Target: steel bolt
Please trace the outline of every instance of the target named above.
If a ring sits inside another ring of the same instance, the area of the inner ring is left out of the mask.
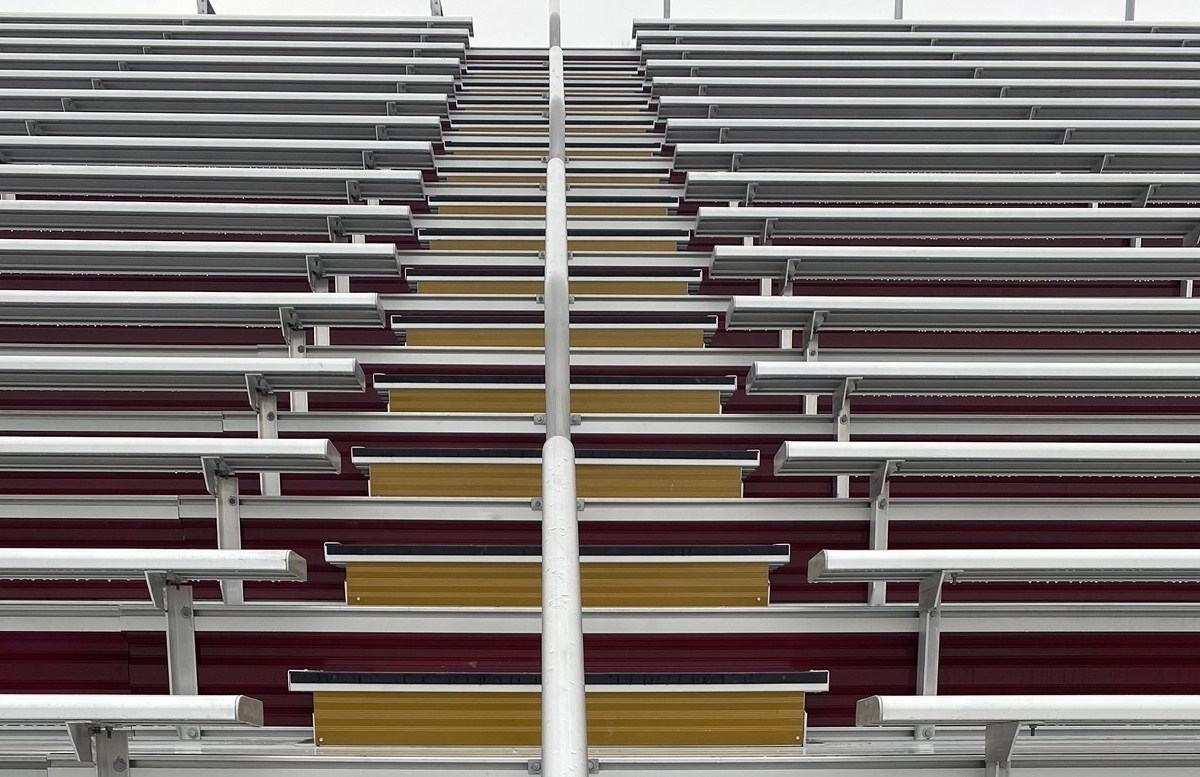
[[[183,606],[180,610],[181,617],[186,619],[192,617],[193,612],[191,606]]]
[[[122,757],[119,757],[113,760],[112,767],[114,772],[123,772],[127,770],[128,766],[126,759]]]

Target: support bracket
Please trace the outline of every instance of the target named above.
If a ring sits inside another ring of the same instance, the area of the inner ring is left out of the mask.
[[[818,349],[818,337],[820,328],[824,323],[828,315],[828,311],[813,311],[805,325],[803,331],[802,347],[806,350],[806,361],[812,361],[816,360]]]
[[[1183,238],[1183,247],[1196,247],[1199,242],[1200,244],[1200,224],[1192,228]]]
[[[766,219],[763,224],[759,237],[761,246],[771,245],[774,235],[776,223],[776,219]]]
[[[1011,761],[1017,738],[1024,722],[1018,721],[994,723],[985,726],[985,777],[1009,777],[1011,770]]]
[[[833,414],[838,426],[838,440],[843,439],[843,427],[845,430],[845,436],[848,440],[848,434],[850,419],[850,397],[857,387],[861,377],[846,377],[839,388],[833,395]]]
[[[1144,208],[1155,194],[1159,188],[1159,184],[1148,184],[1145,188],[1133,201],[1133,207]]]
[[[902,463],[898,460],[887,460],[871,475],[870,486],[869,548],[873,550],[882,550],[888,548],[888,511],[890,496],[890,476],[896,472]],[[872,605],[881,605],[886,603],[886,582],[870,582],[868,586],[868,602]]]
[[[286,307],[280,309],[280,324],[283,336],[288,345],[289,355],[293,357],[303,355],[306,349],[305,334],[300,317],[294,308]]]
[[[746,184],[746,190],[744,198],[744,205],[748,207],[751,205],[756,195],[758,184],[754,182]]]
[[[241,549],[240,492],[238,479],[221,459],[214,457],[203,457],[202,462],[205,482],[210,494],[214,495],[217,518],[217,546],[223,549]],[[242,580],[221,580],[222,598],[226,604],[244,604]]]
[[[342,218],[338,216],[327,216],[327,231],[330,242],[349,242],[349,238],[344,225]]]
[[[319,255],[306,255],[305,260],[307,280],[311,289],[314,293],[318,293],[327,287],[328,282],[326,273],[322,265]]]
[[[92,735],[93,725],[87,721],[66,721],[66,728],[71,741],[72,747],[77,759],[82,763],[92,763],[94,759],[92,744]]]
[[[346,184],[347,200],[349,204],[362,204],[364,200],[362,194],[360,182],[353,180],[347,180]]]

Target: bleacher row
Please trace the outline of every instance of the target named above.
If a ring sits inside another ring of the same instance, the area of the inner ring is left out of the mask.
[[[1196,511],[1200,503],[1200,306],[1190,292],[1200,269],[1200,27],[635,21],[636,49],[566,52],[572,374],[591,765],[635,775],[752,772],[1002,774],[1015,764],[1103,773],[1192,774],[1200,763]],[[457,18],[50,17],[0,16],[0,656],[0,772],[95,774],[411,770],[460,774],[539,773],[540,446],[546,434],[542,282],[549,63],[545,50],[470,48],[471,21]]]

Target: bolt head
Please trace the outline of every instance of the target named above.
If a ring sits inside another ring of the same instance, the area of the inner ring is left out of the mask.
[[[128,766],[126,759],[122,757],[119,757],[113,760],[112,767],[114,772],[123,772],[127,770]]]

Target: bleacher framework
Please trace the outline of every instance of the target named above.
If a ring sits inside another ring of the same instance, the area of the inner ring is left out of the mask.
[[[557,2],[551,2],[549,49],[473,47],[471,19],[442,16],[381,19],[223,16],[202,0],[196,17],[0,15],[0,667],[0,776],[439,774],[793,775],[1192,775],[1199,769],[1200,487],[1200,310],[1193,295],[1200,238],[1200,26],[1126,21],[1094,24],[921,23],[859,22],[683,20],[634,20],[634,49],[562,49]]]

